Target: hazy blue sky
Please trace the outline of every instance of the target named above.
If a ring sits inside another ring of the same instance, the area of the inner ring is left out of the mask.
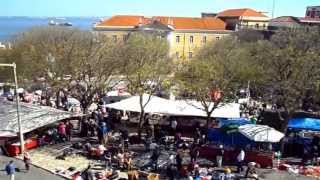
[[[247,7],[268,13],[267,15],[271,16],[273,0],[1,0],[0,11],[0,16],[109,16],[117,14],[127,14],[148,15],[146,16],[155,15],[184,16],[200,16],[200,12],[218,12],[224,9],[231,8],[240,8]],[[287,15],[300,16],[304,16],[306,7],[310,5],[320,5],[320,0],[276,0],[275,16]]]

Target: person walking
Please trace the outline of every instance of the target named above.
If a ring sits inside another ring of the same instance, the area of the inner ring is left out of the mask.
[[[245,157],[245,153],[243,149],[240,149],[239,153],[237,157],[237,172],[240,173],[243,171],[243,164]]]
[[[176,156],[176,166],[178,171],[180,172],[180,171],[182,167],[182,158],[180,154],[179,155],[179,151]]]
[[[6,165],[5,169],[8,176],[10,176],[10,180],[14,180],[15,178],[14,174],[15,176],[15,166],[12,160]]]
[[[64,122],[60,122],[58,126],[58,133],[60,137],[60,139],[63,143],[65,141],[67,136],[66,135],[66,126]]]
[[[23,160],[25,164],[26,171],[29,171],[30,167],[31,157],[30,155],[26,150],[23,155]]]
[[[71,122],[69,121],[67,121],[66,124],[66,133],[67,141],[70,141],[71,139],[73,126]]]
[[[217,156],[216,157],[217,165],[220,169],[222,167],[224,152],[224,150],[223,145],[220,145],[219,148]]]
[[[156,171],[158,170],[158,159],[160,155],[159,148],[155,148],[157,149],[154,149],[151,157],[153,169]]]
[[[174,120],[176,119],[172,120],[170,125],[171,127],[172,135],[174,136],[176,133],[177,128],[178,124],[176,120]]]
[[[198,146],[194,143],[191,147],[190,150],[190,154],[191,162],[196,162],[196,161],[199,156],[199,150]]]

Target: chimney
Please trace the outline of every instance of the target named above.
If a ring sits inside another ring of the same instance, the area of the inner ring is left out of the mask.
[[[168,23],[167,21],[168,25],[173,26],[173,19],[170,17],[168,17]]]
[[[143,25],[143,17],[139,17],[139,26]]]
[[[216,17],[217,15],[217,13],[201,13],[201,17],[203,18],[208,17]]]

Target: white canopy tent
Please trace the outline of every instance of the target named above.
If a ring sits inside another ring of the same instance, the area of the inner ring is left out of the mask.
[[[196,101],[185,101],[181,100],[179,101],[172,101],[175,105],[174,104],[174,108],[169,110],[170,114],[184,116],[197,116],[206,117],[207,115],[203,107],[200,102]],[[229,103],[227,104],[223,104],[219,106],[212,112],[211,117],[228,118],[240,118],[240,104],[234,103]],[[212,108],[213,104],[212,102],[209,107]]]
[[[169,100],[154,96],[151,96],[147,94],[143,94],[143,105],[147,104],[144,110],[147,113],[153,113],[173,115],[180,116],[190,116],[207,117],[206,113],[203,109],[200,102],[194,101],[187,102],[185,101],[175,101]],[[116,103],[110,104],[105,105],[105,107],[126,111],[141,112],[139,100],[141,98],[138,96],[134,96],[129,98],[128,98]],[[231,104],[226,104],[214,110],[211,116],[213,117],[228,118],[240,118],[240,105],[235,103],[229,103]],[[150,99],[148,103],[149,96]]]
[[[169,105],[170,105],[170,101],[162,98],[146,94],[144,94],[143,97],[142,105],[146,105],[144,109],[145,112],[148,113],[156,113],[163,112],[167,109],[165,107]],[[105,105],[105,107],[119,110],[137,112],[141,112],[140,103],[140,97],[138,96],[132,96],[132,97],[122,100],[119,102],[114,103]]]
[[[45,106],[41,106],[30,104],[24,103],[20,103],[20,114],[23,133],[26,133],[36,129],[53,123],[61,120],[73,117],[78,117],[84,114],[78,114],[64,111],[49,107]],[[0,100],[0,137],[11,137],[17,134],[18,130],[16,106],[15,102],[12,102],[4,100]]]
[[[248,138],[256,142],[266,142],[275,143],[280,141],[284,136],[284,134],[268,126],[262,125],[249,124],[241,126],[238,128],[239,132]]]
[[[107,94],[105,95],[110,96],[130,96],[131,94],[127,92],[116,90],[112,91],[107,92]]]

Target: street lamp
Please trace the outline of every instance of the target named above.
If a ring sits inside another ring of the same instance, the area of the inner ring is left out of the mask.
[[[14,72],[15,89],[16,97],[16,102],[17,116],[19,131],[20,144],[21,150],[21,155],[24,151],[24,141],[22,129],[20,115],[20,103],[18,93],[18,85],[16,71],[16,65],[15,63],[9,64],[4,64],[0,63],[0,68],[1,66],[4,67],[12,67]]]

